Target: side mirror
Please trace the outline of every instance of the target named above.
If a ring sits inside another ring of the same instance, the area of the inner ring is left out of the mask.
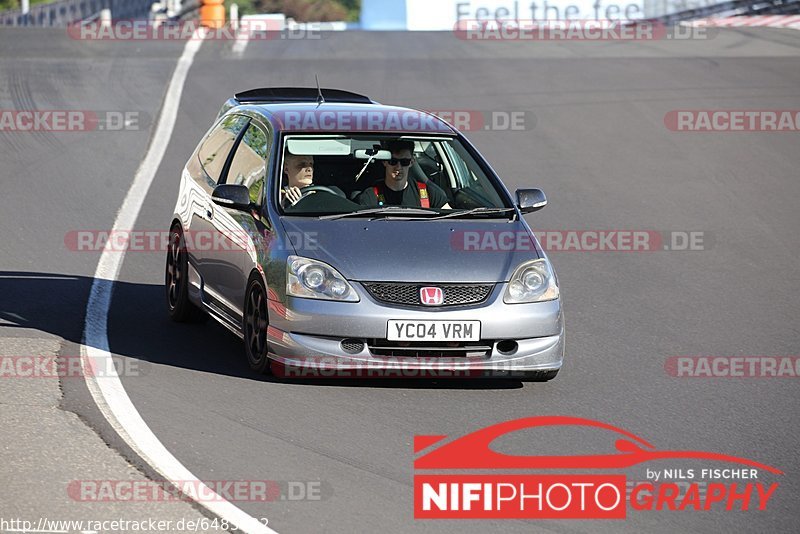
[[[535,212],[543,208],[547,205],[547,200],[543,191],[539,189],[518,189],[516,192],[517,202],[517,206],[523,214]]]
[[[212,195],[212,200],[214,203],[224,207],[246,211],[250,209],[251,203],[248,189],[245,185],[219,184],[214,189]]]

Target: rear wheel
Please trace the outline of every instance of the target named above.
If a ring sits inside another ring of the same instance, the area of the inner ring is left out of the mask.
[[[270,374],[271,370],[270,360],[268,356],[267,329],[268,325],[267,304],[266,292],[262,281],[258,276],[254,276],[249,279],[246,293],[244,323],[244,338],[245,350],[250,368],[259,373]]]
[[[165,286],[167,306],[171,319],[177,322],[192,322],[204,319],[206,315],[188,299],[188,258],[181,228],[175,225],[170,231],[165,271]]]

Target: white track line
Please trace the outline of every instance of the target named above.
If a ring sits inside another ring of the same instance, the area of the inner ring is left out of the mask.
[[[242,58],[254,31],[266,31],[268,27],[266,21],[261,20],[263,17],[256,15],[243,15],[240,20],[232,50],[233,57]]]
[[[170,453],[149,428],[131,401],[110,361],[111,356],[107,334],[107,322],[114,282],[118,277],[125,252],[114,252],[107,246],[103,252],[97,266],[87,305],[83,342],[81,349],[84,368],[102,369],[103,373],[85,372],[87,384],[96,404],[110,424],[138,455],[168,481],[181,482],[177,487],[185,487],[185,481],[191,481],[193,486],[199,488],[199,494],[209,497],[196,503],[247,533],[258,534],[271,534],[275,532],[214,492],[202,483]],[[193,60],[202,43],[205,32],[201,28],[188,41],[172,75],[153,137],[115,220],[113,231],[126,231],[133,228],[148,191],[162,160],[174,128],[184,83]]]
[[[232,52],[235,57],[240,58],[244,55],[244,52],[249,42],[250,37],[250,33],[249,29],[242,29],[240,28],[237,32],[233,47],[232,48]]]

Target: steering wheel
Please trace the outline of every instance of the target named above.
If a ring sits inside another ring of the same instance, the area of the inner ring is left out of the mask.
[[[302,194],[298,202],[299,202],[310,195],[316,192],[324,192],[339,196],[343,196],[343,195],[329,187],[314,185],[310,185],[312,186],[307,186],[300,189]]]

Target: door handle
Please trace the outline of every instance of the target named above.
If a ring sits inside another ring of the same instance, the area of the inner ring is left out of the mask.
[[[212,219],[214,215],[214,211],[213,206],[209,205],[207,205],[206,208],[206,214],[209,219]]]

